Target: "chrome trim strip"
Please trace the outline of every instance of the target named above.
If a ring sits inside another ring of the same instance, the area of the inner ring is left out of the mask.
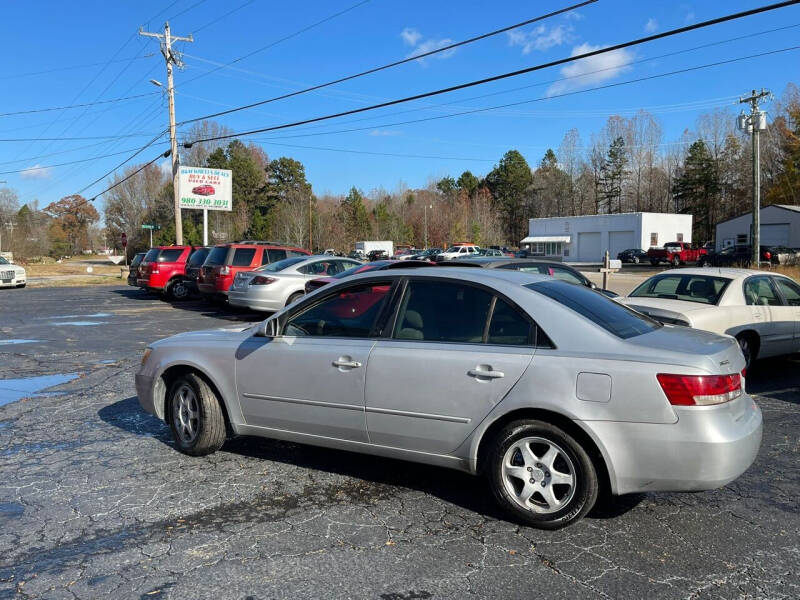
[[[251,393],[243,393],[242,395],[247,398],[264,400],[314,406],[333,408],[348,410],[364,411],[364,407],[359,405],[355,405],[300,399],[289,398],[270,396]]]
[[[394,415],[435,420],[458,423],[468,424],[471,420],[470,418],[454,416],[423,413],[373,407],[366,407],[366,412]]]

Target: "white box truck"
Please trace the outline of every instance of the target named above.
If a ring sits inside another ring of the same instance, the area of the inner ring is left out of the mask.
[[[362,253],[366,258],[369,253],[376,250],[385,252],[388,257],[392,257],[394,253],[394,245],[392,241],[360,241],[355,243],[355,250]]]

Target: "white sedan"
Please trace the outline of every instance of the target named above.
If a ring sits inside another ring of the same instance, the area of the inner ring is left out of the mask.
[[[764,271],[730,268],[670,269],[649,278],[628,295],[618,300],[632,308],[666,324],[685,326],[733,336],[738,340],[748,366],[756,359],[792,353],[800,351],[800,285],[790,278],[781,274]]]
[[[305,293],[305,284],[308,279],[335,275],[362,263],[353,259],[326,255],[318,255],[287,258],[261,267],[253,271],[238,272],[228,293],[229,305],[260,311],[277,311],[301,298]]]
[[[13,287],[22,288],[26,286],[26,272],[24,268],[18,265],[13,264],[4,257],[0,256],[0,287]]]

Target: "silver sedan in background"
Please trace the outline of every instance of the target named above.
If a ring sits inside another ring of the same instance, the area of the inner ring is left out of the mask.
[[[228,299],[230,305],[261,311],[274,312],[294,302],[305,294],[305,282],[315,278],[335,275],[362,263],[354,259],[324,255],[317,255],[308,257],[292,257],[263,266],[255,270],[237,273],[229,292]]]
[[[259,324],[243,330],[192,331],[153,343],[145,352],[135,383],[142,408],[169,423],[178,450],[195,456],[213,453],[223,445],[228,431],[416,461],[485,475],[496,500],[512,517],[536,527],[557,528],[578,520],[592,508],[601,489],[615,493],[706,490],[726,485],[750,467],[761,445],[762,413],[744,389],[744,359],[734,338],[683,327],[665,326],[590,289],[539,275],[504,270],[437,267],[366,272],[326,285]]]

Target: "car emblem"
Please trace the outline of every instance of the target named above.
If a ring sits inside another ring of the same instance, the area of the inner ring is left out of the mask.
[[[720,366],[724,366],[730,364],[730,362],[729,360],[725,360],[720,362]]]

